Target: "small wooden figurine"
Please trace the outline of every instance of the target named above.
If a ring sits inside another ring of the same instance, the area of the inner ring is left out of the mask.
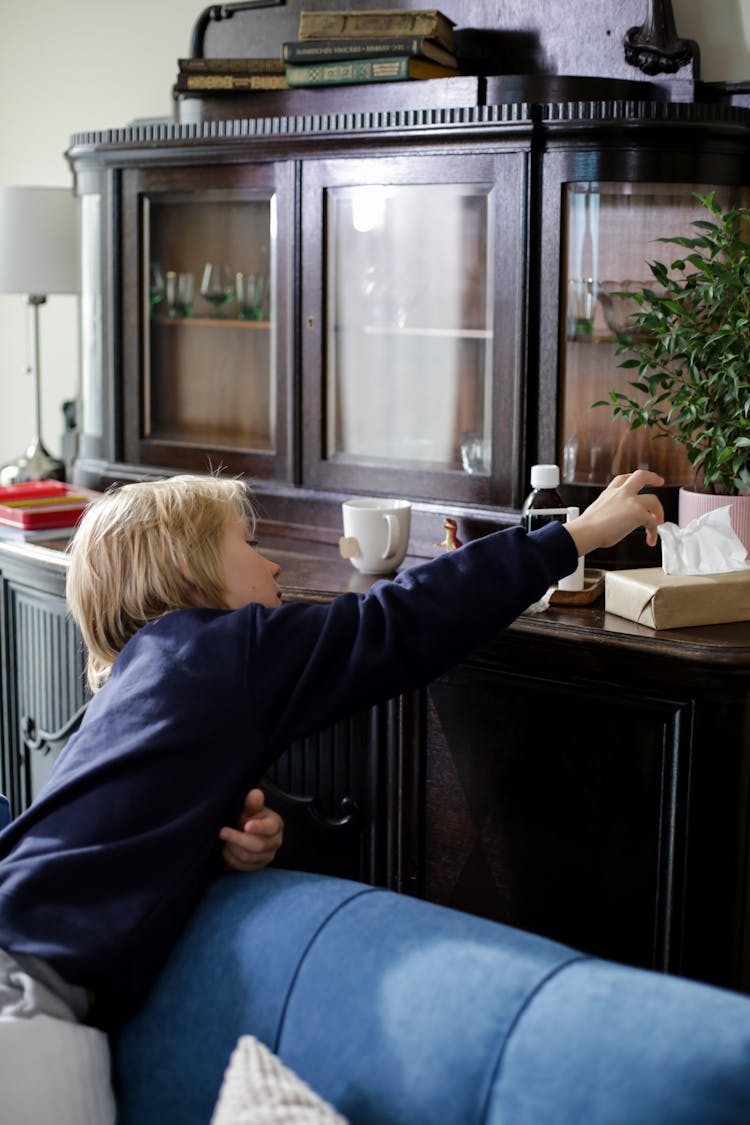
[[[446,533],[445,538],[442,542],[436,544],[437,547],[443,547],[448,551],[452,551],[458,549],[463,545],[461,540],[457,536],[457,523],[455,519],[448,517],[444,518],[442,526]]]

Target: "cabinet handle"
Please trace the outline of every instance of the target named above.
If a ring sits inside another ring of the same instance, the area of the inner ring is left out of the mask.
[[[306,326],[308,330],[312,330],[314,326],[314,318],[312,317],[308,317],[306,321]]]
[[[317,796],[302,796],[290,793],[278,786],[265,775],[260,783],[270,797],[285,808],[288,816],[296,809],[300,809],[320,826],[327,829],[360,828],[362,824],[362,812],[355,799],[347,795],[339,798],[338,803],[341,816],[331,817],[320,811],[316,804]]]
[[[21,731],[24,745],[28,749],[46,754],[53,750],[58,749],[58,744],[67,742],[68,738],[76,731],[83,718],[88,702],[87,700],[62,727],[52,733],[39,728],[36,721],[32,716],[24,715],[21,722]]]

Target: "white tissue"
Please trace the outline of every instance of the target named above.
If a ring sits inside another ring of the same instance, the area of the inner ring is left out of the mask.
[[[681,575],[721,573],[745,569],[748,552],[731,527],[730,504],[707,512],[693,520],[684,529],[669,521],[658,528],[662,546],[662,566],[666,574]]]
[[[527,615],[531,616],[540,614],[544,612],[548,609],[552,595],[555,590],[556,586],[550,586],[542,597],[542,598],[528,606],[523,612]]]

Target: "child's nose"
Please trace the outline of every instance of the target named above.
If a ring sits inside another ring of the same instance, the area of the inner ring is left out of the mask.
[[[273,560],[267,559],[267,562],[274,578],[276,578],[280,575],[281,571],[281,565]]]

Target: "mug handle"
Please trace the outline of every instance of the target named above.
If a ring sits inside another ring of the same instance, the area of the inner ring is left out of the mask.
[[[391,513],[383,513],[383,517],[387,523],[388,531],[388,536],[385,551],[381,557],[384,560],[394,557],[398,552],[399,547],[400,531],[398,518]]]

